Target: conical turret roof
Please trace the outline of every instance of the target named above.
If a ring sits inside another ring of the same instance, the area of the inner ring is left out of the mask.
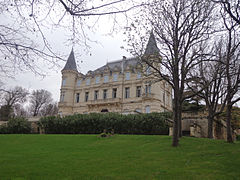
[[[147,44],[146,49],[144,55],[159,55],[159,49],[158,49],[155,37],[153,33],[153,31],[151,31],[148,43]]]
[[[77,68],[74,54],[73,49],[72,50],[64,67],[62,70],[62,71],[65,70],[70,70],[77,71]]]

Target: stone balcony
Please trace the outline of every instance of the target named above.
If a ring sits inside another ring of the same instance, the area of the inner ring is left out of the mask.
[[[155,94],[151,93],[144,93],[143,92],[142,97],[143,100],[152,99],[155,97]]]
[[[67,104],[67,102],[58,102],[58,107],[65,107]]]
[[[119,105],[121,102],[121,98],[108,98],[106,99],[91,100],[87,102],[86,101],[87,106],[91,107],[93,106],[108,105]]]

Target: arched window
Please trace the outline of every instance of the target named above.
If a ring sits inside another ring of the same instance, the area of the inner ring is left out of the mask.
[[[150,106],[148,105],[146,106],[145,107],[145,113],[150,113]]]

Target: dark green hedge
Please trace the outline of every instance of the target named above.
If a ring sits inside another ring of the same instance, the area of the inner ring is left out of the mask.
[[[115,133],[120,134],[168,134],[169,125],[166,121],[167,118],[171,118],[171,113],[165,113],[136,114],[123,115],[115,113],[111,113],[101,114],[97,113],[85,114],[79,114],[68,116],[62,118],[58,116],[45,117],[40,119],[39,124],[45,131],[45,133],[52,134],[97,134],[102,133],[104,129],[110,132],[113,128]]]
[[[0,128],[0,134],[27,134],[31,132],[31,125],[29,121],[27,121],[27,119],[20,117],[16,117],[18,118],[13,118],[8,121],[6,125],[1,125]]]

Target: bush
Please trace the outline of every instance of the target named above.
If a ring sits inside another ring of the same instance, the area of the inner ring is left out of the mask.
[[[20,117],[15,117],[17,118],[13,118],[8,121],[7,125],[4,125],[0,126],[0,133],[3,134],[26,134],[31,132],[31,126],[30,122],[27,121],[27,119]]]
[[[3,124],[5,125],[1,125],[0,128],[0,134],[8,134],[8,130],[7,125]]]
[[[237,141],[240,141],[240,135],[237,135],[236,138]]]
[[[168,134],[169,125],[166,121],[167,118],[171,118],[171,113],[161,113],[139,114],[135,114],[123,115],[115,113],[108,113],[104,114],[96,113],[89,114],[79,114],[68,116],[62,117],[58,116],[44,117],[40,119],[39,124],[45,131],[45,133],[58,134],[98,134],[102,133],[105,128],[108,133],[113,129],[115,133],[122,134]]]

